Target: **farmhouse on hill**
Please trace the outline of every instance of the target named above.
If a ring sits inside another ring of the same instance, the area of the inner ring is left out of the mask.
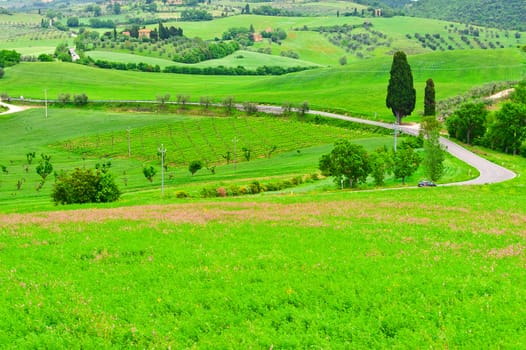
[[[150,38],[150,33],[151,35],[152,30],[147,28],[142,28],[144,29],[139,29],[138,33],[138,37],[139,39],[146,38]]]
[[[255,42],[259,42],[263,40],[263,38],[261,34],[259,33],[252,33],[253,41]]]
[[[80,59],[80,56],[76,53],[74,48],[69,48],[68,51],[70,55],[73,62],[78,61],[76,60]]]

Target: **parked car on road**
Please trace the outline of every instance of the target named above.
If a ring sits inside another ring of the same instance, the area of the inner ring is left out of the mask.
[[[418,184],[418,187],[436,187],[436,184],[434,182],[425,180],[424,181],[420,181]]]

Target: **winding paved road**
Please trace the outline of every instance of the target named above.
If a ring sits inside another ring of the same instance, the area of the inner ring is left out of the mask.
[[[8,108],[8,110],[4,112],[0,113],[0,115],[7,114],[9,114],[19,112],[27,109],[32,107],[23,106],[19,106],[5,103],[0,101],[0,106],[2,106]]]
[[[487,160],[471,152],[457,144],[445,138],[441,137],[440,142],[445,147],[447,152],[478,170],[480,175],[476,178],[471,180],[441,185],[442,186],[471,185],[479,185],[506,181],[515,178],[516,174],[509,170]],[[318,115],[330,118],[337,119],[359,123],[390,129],[394,129],[394,124],[391,124],[341,115],[327,112],[312,110],[306,113],[314,115]],[[258,111],[275,114],[282,114],[282,108],[277,106],[257,105]],[[418,135],[419,129],[419,125],[402,125],[397,127],[402,132],[413,135]],[[0,105],[7,107],[9,110],[0,114],[0,115],[22,111],[30,107],[12,105],[0,102]],[[243,105],[236,105],[236,108],[243,110]],[[120,102],[139,102],[137,101],[117,101]],[[141,101],[146,102],[156,103],[156,101]]]
[[[478,170],[480,175],[476,178],[471,180],[440,185],[443,186],[472,185],[479,185],[506,181],[515,178],[516,174],[509,170],[487,160],[481,157],[453,142],[441,136],[440,142],[445,148],[447,152]],[[375,126],[394,130],[394,124],[391,124],[375,121],[345,116],[339,114],[310,110],[308,114],[318,115],[330,118],[343,120]],[[402,132],[413,135],[418,135],[420,129],[419,125],[402,125],[397,127]],[[258,109],[265,112],[274,114],[281,113],[281,107],[267,106],[260,105]]]

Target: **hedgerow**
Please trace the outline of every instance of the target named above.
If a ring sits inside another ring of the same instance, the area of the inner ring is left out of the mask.
[[[253,181],[246,185],[237,185],[233,184],[228,187],[223,186],[215,187],[212,186],[203,188],[200,193],[201,197],[205,198],[222,197],[234,197],[244,195],[252,195],[267,192],[279,191],[298,186],[302,184],[317,181],[323,178],[322,176],[317,173],[310,175],[299,175],[287,180],[264,183],[260,183],[259,181]],[[185,196],[180,198],[186,198]]]

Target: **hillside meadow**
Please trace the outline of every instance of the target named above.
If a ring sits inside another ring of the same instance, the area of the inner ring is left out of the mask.
[[[23,63],[7,68],[0,90],[14,97],[19,96],[42,99],[46,89],[49,98],[55,98],[61,93],[79,94],[84,92],[92,100],[130,99],[155,100],[156,96],[168,93],[175,97],[179,94],[189,95],[192,101],[199,101],[200,96],[209,96],[217,102],[232,95],[238,103],[247,101],[280,105],[285,102],[300,103],[308,100],[311,109],[330,109],[352,114],[387,120],[392,120],[390,111],[385,108],[385,96],[392,57],[383,57],[351,63],[341,68],[322,68],[277,77],[263,76],[203,76],[104,70],[67,63]],[[525,76],[526,54],[517,49],[471,50],[435,53],[409,56],[408,60],[412,68],[417,94],[416,115],[423,109],[423,92],[426,80],[431,77],[435,82],[438,100],[464,93],[475,86],[494,81],[519,80]],[[108,81],[119,82],[108,89]]]
[[[10,348],[124,348],[308,348],[483,348],[488,347],[521,348],[526,342],[523,313],[526,287],[524,283],[525,253],[526,187],[522,176],[509,182],[495,185],[367,192],[337,192],[321,194],[294,194],[218,200],[160,200],[131,207],[77,206],[53,211],[0,215],[1,300],[0,341]],[[523,175],[526,164],[523,158],[488,154]]]
[[[370,150],[392,144],[392,136],[348,125],[320,125],[307,118],[228,115],[219,109],[212,114],[193,106],[193,111],[160,110],[134,103],[110,107],[95,103],[79,109],[51,106],[46,120],[41,105],[18,114],[0,115],[0,165],[7,167],[0,177],[0,345],[6,348],[98,348],[292,349],[301,348],[372,349],[385,348],[523,348],[526,343],[525,301],[526,235],[526,158],[507,156],[476,147],[472,150],[518,173],[516,179],[500,184],[460,187],[402,188],[391,178],[386,190],[363,185],[363,191],[340,191],[329,178],[280,192],[232,198],[199,199],[202,186],[245,185],[253,181],[281,181],[316,172],[320,155],[329,152],[335,139],[346,136]],[[230,95],[237,100],[273,104],[309,102],[310,107],[393,121],[384,101],[392,56],[376,52],[371,60],[353,60],[343,67],[319,69],[277,77],[244,77],[198,76],[114,71],[64,63],[23,63],[6,69],[0,92],[26,99],[85,93],[93,100],[154,100],[161,94],[186,94],[196,103],[204,95],[218,103]],[[485,82],[524,79],[526,56],[516,48],[429,53],[416,46],[409,57],[420,102],[426,78],[434,78],[438,99],[455,96]],[[35,167],[40,153],[50,154],[57,171],[112,161],[111,170],[124,193],[119,203],[54,206],[50,198],[52,175],[38,193]],[[151,184],[140,172],[145,164],[160,168],[157,148],[161,142],[169,149],[166,194],[161,197],[159,173]],[[234,17],[208,23],[183,23],[185,32],[212,38],[224,27],[246,24],[246,18]],[[256,26],[328,25],[342,22],[336,18],[270,18],[253,16]],[[476,172],[448,157],[445,183],[476,176]],[[251,146],[255,159],[226,164],[221,155],[235,147]],[[330,66],[343,52],[339,50],[302,53],[302,59]],[[186,168],[189,161],[202,156],[216,166],[216,175],[203,168],[193,177]],[[397,26],[400,46],[417,19],[403,19],[409,24]],[[303,47],[310,36],[296,36],[285,45]],[[26,169],[26,152],[36,152],[37,157]],[[193,198],[177,198],[177,191],[189,192]],[[417,172],[408,182],[415,184],[423,174]],[[391,26],[379,18],[374,26]],[[448,24],[436,21],[436,31]],[[132,153],[127,155],[128,132]],[[418,120],[419,106],[410,121]],[[276,153],[265,157],[275,144]]]

